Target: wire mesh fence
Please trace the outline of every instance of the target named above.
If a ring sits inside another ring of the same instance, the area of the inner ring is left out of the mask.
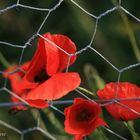
[[[33,2],[31,1],[26,1],[19,0],[15,1],[0,1],[0,27],[1,31],[0,46],[0,56],[1,62],[0,75],[0,88],[1,96],[0,105],[1,109],[0,114],[0,139],[2,138],[22,140],[31,139],[74,139],[63,131],[63,125],[64,115],[63,111],[65,107],[73,103],[73,99],[76,97],[82,97],[92,102],[98,102],[102,108],[115,103],[139,116],[140,113],[136,110],[119,101],[129,100],[140,101],[140,97],[109,99],[104,100],[99,99],[95,99],[90,95],[86,94],[91,91],[96,92],[96,90],[104,87],[105,81],[108,82],[116,81],[116,88],[115,93],[117,98],[119,88],[118,84],[122,81],[133,82],[139,85],[139,70],[140,62],[139,43],[138,39],[139,31],[140,19],[128,10],[125,5],[130,2],[116,1],[106,2],[104,7],[100,2],[97,2],[104,10],[97,14],[92,13],[92,9],[100,8],[93,5],[95,2],[88,3],[85,1],[68,0],[38,1]],[[28,102],[26,101],[11,90],[9,83],[8,76],[9,76],[19,71],[24,71],[21,67],[22,64],[32,57],[35,51],[38,38],[41,38],[68,56],[67,64],[65,72],[68,72],[74,70],[80,73],[82,81],[81,83],[82,87],[76,88],[71,95],[55,101],[48,101],[49,106],[48,109],[38,109],[32,108],[25,111],[14,112],[13,115],[8,115],[9,109],[15,106],[29,106]],[[51,32],[64,33],[73,38],[78,46],[77,52],[69,53],[52,41],[42,35],[47,32]],[[120,122],[111,124],[108,113],[103,119],[108,119],[110,128],[104,127],[100,127],[108,137],[108,139],[121,139],[126,140],[130,138],[130,134],[129,133]],[[9,72],[5,71],[5,69],[16,63],[17,67],[14,70]],[[70,66],[71,59],[73,56],[77,56],[77,62],[74,66]],[[101,135],[101,137],[93,136],[88,136],[84,139],[104,138],[105,139],[101,132],[95,135]],[[11,102],[9,95],[15,97],[22,102]],[[98,73],[91,65],[85,65],[87,62],[98,67],[99,71]],[[118,52],[116,52],[118,45],[129,46],[127,47],[120,47]],[[117,36],[118,39],[115,43],[113,36]],[[120,124],[123,127],[117,130]],[[122,44],[120,43],[122,40],[126,40]],[[53,131],[54,125],[57,129]],[[111,47],[106,47],[109,43]],[[85,91],[88,87],[90,91]],[[114,34],[116,30],[118,34]],[[5,79],[2,75],[6,75]],[[57,130],[61,131],[57,134]],[[108,29],[113,28],[113,31]],[[103,74],[99,76],[100,72]],[[134,30],[137,32],[134,34]],[[100,77],[103,75],[103,79]],[[136,127],[139,127],[138,123]],[[133,2],[137,4],[138,2]],[[116,24],[118,19],[118,24]],[[98,86],[94,88],[95,85]]]

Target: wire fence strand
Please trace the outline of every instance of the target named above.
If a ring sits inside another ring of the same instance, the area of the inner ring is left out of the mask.
[[[18,7],[19,8],[23,9],[21,8],[29,9],[33,11],[36,11],[45,12],[46,15],[38,28],[34,34],[29,38],[25,44],[21,45],[14,44],[0,40],[0,44],[3,46],[7,47],[20,48],[22,49],[18,63],[19,68],[20,66],[23,58],[24,52],[28,45],[29,46],[30,46],[32,41],[37,37],[41,37],[42,38],[64,53],[69,56],[69,59],[67,63],[67,67],[66,72],[68,72],[70,63],[71,56],[75,55],[78,56],[80,55],[89,49],[93,52],[94,52],[114,69],[118,74],[118,76],[116,80],[119,84],[120,78],[122,73],[128,70],[133,69],[140,66],[140,63],[135,63],[120,69],[118,68],[113,64],[104,56],[98,51],[94,48],[92,46],[93,43],[98,29],[98,24],[100,23],[100,19],[101,19],[106,16],[110,16],[108,15],[119,9],[121,10],[134,19],[135,21],[140,22],[140,19],[138,18],[121,5],[122,4],[121,0],[118,1],[118,5],[115,6],[110,9],[106,10],[105,12],[101,13],[97,16],[89,12],[85,9],[77,2],[73,0],[70,0],[72,4],[78,8],[88,16],[92,17],[95,22],[94,30],[93,31],[89,44],[80,50],[79,50],[74,54],[70,54],[59,46],[55,44],[51,41],[50,40],[43,37],[40,33],[43,27],[47,20],[49,20],[49,16],[59,7],[64,3],[63,0],[59,0],[58,3],[51,8],[46,8],[34,7],[27,5],[22,4],[21,5],[20,0],[17,0],[16,4],[13,4],[2,9],[0,9],[0,16],[10,10]],[[25,134],[34,131],[39,131],[47,137],[53,140],[57,140],[56,139],[53,135],[48,132],[44,130],[38,125],[33,127],[29,127],[29,128],[24,130],[20,130],[17,128],[1,120],[0,119],[0,124],[12,130],[21,135],[20,140],[24,140]],[[127,100],[140,100],[140,98],[116,99],[105,100],[99,101],[101,100],[94,100],[90,98],[82,92],[77,89],[74,91],[76,92],[85,98],[95,103],[99,102],[101,106],[106,106],[111,104],[114,103],[118,104],[123,107],[139,115],[140,115],[140,113],[129,107],[121,103],[120,102],[120,101]],[[11,91],[7,88],[7,80],[6,78],[4,86],[0,88],[0,92],[4,91],[15,97],[21,101],[21,103],[12,103],[10,102],[0,103],[0,107],[10,107],[19,105],[28,106],[28,103],[16,94]],[[54,101],[50,102],[50,106],[48,106],[62,115],[64,115],[63,111],[57,108],[55,105],[68,104],[72,104],[73,100],[64,100],[60,101]],[[113,135],[114,135],[120,139],[124,140],[128,140],[127,139],[115,132],[108,128],[104,127],[103,126],[104,129]],[[8,72],[0,71],[0,74],[9,74],[9,75],[14,73],[17,72],[18,68],[12,72]],[[117,97],[118,90],[118,86],[117,84],[116,91],[116,95]],[[40,118],[40,116],[37,117]]]

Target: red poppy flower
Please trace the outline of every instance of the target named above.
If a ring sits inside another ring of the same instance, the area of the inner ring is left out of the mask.
[[[72,54],[71,53],[76,53],[76,47],[74,43],[67,37],[63,35],[53,35],[49,33],[47,33],[42,36],[45,38],[39,38],[37,51],[36,52],[28,68],[27,72],[24,77],[22,83],[22,89],[26,90],[30,90],[29,91],[26,97],[26,100],[34,102],[36,105],[36,100],[40,100],[40,104],[45,104],[47,99],[48,100],[53,100],[61,98],[69,92],[75,89],[80,83],[80,78],[78,74],[79,73],[72,72],[68,72],[62,73],[62,69],[63,70],[67,67],[68,63],[69,62],[69,65],[73,64],[76,59],[76,56],[72,56],[70,60],[71,61],[69,61],[69,57],[66,53]]]
[[[113,82],[108,84],[102,90],[98,90],[97,95],[98,95],[100,99],[117,99],[121,98],[123,99],[136,98],[140,98],[140,88],[137,86],[133,84],[126,82],[119,82],[118,84]],[[113,103],[109,105],[105,106],[108,111],[114,118],[118,120],[122,120],[126,121],[133,120],[137,118],[140,118],[140,115],[130,110],[131,109],[132,109],[139,113],[140,113],[140,101],[136,100],[123,100],[118,102],[121,104]],[[116,92],[117,89],[117,94]],[[119,105],[122,104],[124,105]],[[129,107],[130,109],[128,109]]]
[[[12,91],[20,98],[24,100],[30,104],[30,106],[40,108],[48,107],[48,103],[46,102],[42,103],[42,101],[40,100],[33,101],[31,100],[26,100],[25,98],[30,90],[22,90],[22,79],[27,71],[29,66],[30,62],[26,62],[26,63],[20,66],[20,70],[9,75],[9,74],[6,73],[12,72],[16,70],[17,66],[13,66],[6,70],[5,69],[5,74],[3,74],[3,76],[9,79],[11,84]],[[11,108],[16,111],[17,110],[24,110],[28,109],[27,107],[18,105],[19,106],[15,106]],[[15,97],[16,96],[11,95],[11,102],[17,103],[21,103],[22,101]]]
[[[28,69],[29,63],[28,61],[27,63],[23,64],[20,68],[24,71],[17,71],[17,72],[15,71],[17,67],[16,65],[13,66],[6,70],[5,69],[5,74],[4,72],[3,76],[9,79],[11,84],[12,91],[17,95],[19,96],[17,97],[23,98],[25,96],[26,92],[20,90],[21,81],[23,77],[24,76],[27,69]],[[20,100],[14,96],[12,94],[11,96],[11,102],[18,103],[22,101]],[[24,106],[15,106],[11,108],[19,110],[23,110],[28,109]],[[7,74],[11,72],[12,72],[14,73],[11,74]]]
[[[82,140],[82,136],[83,137],[93,132],[97,127],[102,126],[108,126],[104,120],[99,116],[101,112],[101,107],[97,104],[87,100],[80,98],[75,98],[74,100],[74,104],[70,106],[64,110],[65,118],[65,130],[67,133],[75,135],[75,140]]]

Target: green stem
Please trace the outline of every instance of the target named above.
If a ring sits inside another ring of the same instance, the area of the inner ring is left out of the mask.
[[[57,130],[58,131],[62,134],[64,134],[64,130],[63,126],[56,117],[54,113],[52,113],[54,112],[48,109],[44,109],[42,110],[44,114],[46,114],[48,118],[52,124]]]
[[[0,60],[3,65],[7,68],[9,68],[11,66],[5,58],[1,52],[0,53]]]
[[[94,66],[90,64],[86,64],[84,67],[84,71],[88,84],[88,85],[92,92],[93,91],[94,92],[95,91],[99,89],[100,89],[104,88],[105,84],[105,82],[100,76],[97,71],[94,67]]]
[[[76,88],[82,91],[95,97],[97,97],[96,94],[82,87],[78,87]]]
[[[130,121],[128,122],[124,122],[124,124],[128,129],[130,132],[132,136],[133,140],[140,140],[140,138],[138,134],[136,133],[134,128],[133,123],[134,122]]]
[[[103,140],[109,140],[109,139],[100,127],[98,128],[95,130],[94,129],[94,133],[91,133],[93,134],[88,137],[92,139],[94,137],[96,138],[94,139]]]
[[[45,135],[49,138],[55,140],[56,140],[55,137],[52,136],[48,131],[44,122],[40,116],[40,114],[38,110],[34,109],[32,109],[31,112],[33,117],[37,122],[37,127],[38,127],[44,130],[45,131]]]
[[[40,126],[43,130],[47,131],[46,125],[44,124],[43,120],[41,118],[38,110],[35,110],[35,109],[31,109],[31,113],[33,117],[37,121],[37,125]],[[38,120],[39,119],[39,120]],[[39,121],[39,122],[38,122]]]
[[[119,12],[122,19],[126,27],[130,41],[130,42],[132,46],[132,48],[136,57],[139,62],[140,62],[140,51],[138,47],[134,33],[132,29],[129,21],[125,13],[121,11]],[[116,0],[112,0],[112,2],[115,6],[117,3],[117,1]]]
[[[109,139],[106,135],[101,129],[102,128],[98,128],[99,134],[100,136],[101,134],[101,137],[105,140],[109,140]]]

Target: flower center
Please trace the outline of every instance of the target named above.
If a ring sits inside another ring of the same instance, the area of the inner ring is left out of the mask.
[[[44,82],[45,81],[51,77],[49,76],[48,76],[45,70],[46,69],[42,69],[39,74],[35,76],[34,81],[40,83]]]
[[[81,111],[77,116],[76,120],[79,121],[89,121],[91,119],[92,113],[89,111],[85,109]]]

